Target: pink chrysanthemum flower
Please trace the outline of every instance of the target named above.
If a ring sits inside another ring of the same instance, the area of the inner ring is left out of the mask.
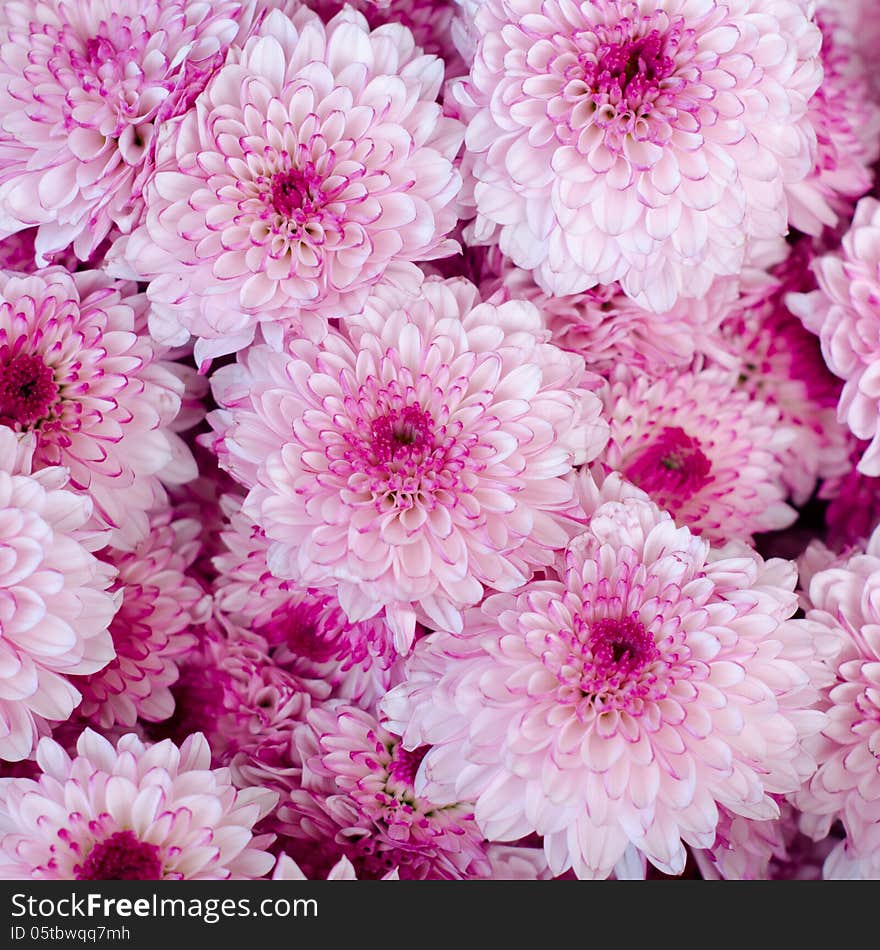
[[[778,409],[736,388],[736,375],[717,367],[693,373],[670,373],[657,380],[624,373],[605,393],[611,435],[602,459],[604,463],[647,492],[660,507],[670,512],[678,522],[714,541],[737,538],[748,541],[755,532],[783,529],[794,522],[797,513],[786,504],[781,461],[795,434],[782,423]]]
[[[391,667],[397,656],[391,631],[383,619],[376,617],[357,622],[350,622],[336,600],[324,592],[302,588],[291,582],[278,579],[269,570],[267,559],[269,544],[263,531],[255,526],[241,512],[242,495],[227,495],[220,501],[229,519],[227,528],[221,535],[226,551],[213,559],[218,573],[214,597],[215,606],[235,623],[259,633],[269,644],[277,661],[290,671],[305,678],[322,680],[332,687],[332,695],[369,707],[379,700],[390,685]]]
[[[843,566],[834,566],[814,574],[809,582],[807,619],[839,640],[840,651],[833,661],[834,678],[824,693],[821,707],[827,711],[827,723],[815,748],[819,769],[795,800],[800,809],[816,817],[811,829],[815,838],[825,838],[833,821],[840,819],[847,835],[847,850],[854,859],[871,858],[867,842],[880,840],[880,761],[880,605],[880,532],[873,533],[865,553],[854,553]]]
[[[573,464],[591,460],[603,446],[608,433],[582,359],[549,344],[537,310],[530,302],[481,303],[475,288],[464,280],[426,280],[417,294],[385,285],[378,287],[351,328],[354,344],[332,332],[320,346],[298,340],[287,355],[256,346],[214,375],[214,394],[223,411],[211,415],[225,447],[220,461],[251,490],[243,511],[264,529],[270,542],[268,561],[271,573],[306,586],[334,592],[351,621],[367,619],[382,610],[397,635],[397,650],[408,651],[417,619],[460,629],[459,609],[480,600],[484,586],[507,590],[524,583],[535,565],[547,563],[572,534],[566,518],[576,512],[572,486],[566,478]]]
[[[79,258],[86,261],[114,228],[127,232],[143,214],[142,189],[153,168],[154,142],[164,121],[187,110],[228,46],[248,20],[247,3],[231,0],[199,5],[181,0],[93,0],[76,6],[62,0],[4,3],[0,21],[0,236],[39,225],[36,247],[40,261],[71,244]]]
[[[792,184],[788,189],[790,222],[800,231],[818,236],[825,227],[834,227],[842,217],[845,221],[851,217],[855,202],[870,190],[874,179],[872,167],[880,155],[880,104],[872,98],[870,88],[872,68],[857,54],[858,42],[842,14],[822,3],[815,19],[822,33],[821,61],[824,79],[809,103],[808,116],[817,133],[818,151],[815,167],[803,181]]]
[[[210,599],[201,586],[185,573],[199,551],[199,523],[193,520],[173,520],[173,511],[166,509],[150,517],[150,535],[131,552],[108,550],[100,555],[120,572],[113,588],[121,592],[121,605],[110,626],[116,657],[98,673],[74,682],[84,696],[78,714],[92,720],[104,730],[116,724],[133,727],[138,717],[151,723],[167,719],[174,712],[174,702],[169,687],[178,679],[178,661],[196,645],[198,638],[193,627],[206,621],[210,608]]]
[[[325,26],[316,14],[302,7],[291,20],[275,10],[241,51],[234,50],[189,114],[171,125],[157,152],[158,172],[148,185],[146,222],[119,250],[137,274],[153,279],[148,292],[152,301],[151,332],[159,341],[178,344],[195,334],[197,362],[250,344],[257,325],[299,325],[319,338],[326,322],[315,311],[356,310],[371,287],[391,267],[450,253],[456,246],[444,239],[457,221],[448,207],[462,184],[453,162],[464,132],[460,121],[444,116],[436,99],[443,80],[443,61],[423,54],[405,27],[392,23],[371,31],[362,15],[347,7]]]
[[[702,297],[716,276],[740,273],[750,241],[784,235],[788,227],[786,187],[803,179],[815,165],[816,137],[806,108],[823,75],[818,56],[822,37],[802,0],[597,0],[572,4],[553,0],[488,0],[476,14],[475,26],[480,38],[469,81],[459,87],[458,98],[472,113],[465,145],[475,154],[477,216],[472,237],[479,242],[496,240],[517,265],[534,271],[537,282],[549,293],[564,295],[620,280],[624,292],[657,313],[671,309],[679,296]]]
[[[880,20],[876,15],[876,8],[874,0],[817,0],[817,13],[820,18],[832,18],[846,27],[854,39],[856,54],[868,65],[867,76],[869,83],[869,90],[875,102],[880,103],[880,77],[877,70],[869,67],[875,64],[880,53]]]
[[[851,227],[843,239],[841,250],[820,257],[813,263],[820,289],[808,294],[788,294],[786,303],[810,331],[819,335],[824,358],[830,370],[845,381],[838,408],[838,416],[858,438],[871,441],[857,467],[865,475],[880,476],[880,398],[876,382],[880,368],[880,203],[874,197],[865,197],[858,203]]]
[[[70,487],[92,498],[97,523],[112,528],[114,545],[129,548],[150,531],[146,512],[165,503],[165,490],[160,480],[185,479],[195,476],[194,463],[178,438],[168,430],[180,406],[183,383],[156,354],[148,338],[137,334],[137,325],[147,300],[132,284],[110,280],[99,272],[69,273],[57,266],[26,276],[0,271],[0,424],[23,436],[32,432],[36,441],[34,467],[64,465],[70,472]]]
[[[0,759],[17,761],[30,755],[40,733],[48,732],[47,720],[65,720],[82,698],[69,677],[97,672],[113,659],[114,649],[108,627],[118,607],[118,598],[108,590],[116,571],[90,553],[102,545],[102,538],[85,529],[92,509],[88,500],[65,489],[67,473],[59,468],[47,468],[34,475],[21,474],[26,461],[12,432],[0,426]]]
[[[442,807],[414,791],[415,778],[427,749],[405,751],[398,737],[387,732],[373,716],[358,708],[338,703],[329,703],[310,712],[307,723],[297,731],[296,741],[303,762],[303,789],[278,807],[285,831],[304,837],[321,830],[328,839],[327,851],[334,843],[354,865],[359,876],[377,878],[396,868],[402,879],[456,879],[487,878],[491,872],[483,836],[474,822],[473,806],[465,803],[448,803]]]
[[[430,745],[414,787],[434,801],[474,800],[476,821],[490,841],[515,840],[533,832],[543,835],[546,857],[555,876],[572,867],[579,878],[606,877],[640,853],[665,874],[681,874],[685,864],[684,843],[703,849],[714,843],[721,805],[736,815],[772,820],[779,812],[772,795],[794,792],[816,767],[803,743],[822,726],[823,716],[813,711],[821,670],[807,624],[789,619],[797,608],[794,565],[777,559],[765,562],[742,544],[717,552],[613,476],[604,483],[585,533],[570,543],[558,576],[532,582],[518,592],[493,595],[467,613],[464,634],[435,633],[417,643],[404,680],[381,703],[390,730],[401,734],[407,750]]]
[[[87,880],[211,880],[260,878],[271,870],[275,859],[266,849],[272,836],[253,836],[252,827],[271,810],[277,797],[270,791],[254,789],[236,790],[226,769],[210,769],[211,752],[202,734],[189,737],[179,748],[168,740],[147,747],[132,733],[121,738],[115,746],[88,728],[77,742],[77,755],[71,759],[55,741],[45,738],[38,745],[37,760],[42,772],[38,780],[14,779],[0,783],[0,879]]]

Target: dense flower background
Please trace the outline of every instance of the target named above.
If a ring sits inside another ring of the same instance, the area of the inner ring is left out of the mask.
[[[880,117],[879,0],[227,0],[11,0],[0,9],[0,877],[18,879],[880,879]]]

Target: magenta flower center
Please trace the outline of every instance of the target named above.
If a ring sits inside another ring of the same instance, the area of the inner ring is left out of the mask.
[[[399,411],[393,411],[374,420],[371,427],[371,437],[376,457],[383,462],[390,462],[403,458],[410,458],[433,450],[435,443],[433,432],[434,423],[432,417],[419,406],[411,405]]]
[[[621,619],[607,618],[598,621],[591,625],[589,643],[592,653],[593,663],[596,673],[610,679],[619,677],[625,679],[641,671],[644,667],[658,658],[660,654],[652,637],[641,622],[633,617]]]
[[[392,758],[387,767],[390,780],[401,785],[408,790],[412,790],[418,770],[422,761],[429,750],[430,746],[423,746],[411,751],[404,749],[402,744],[398,743],[393,750]]]
[[[679,427],[666,427],[650,445],[634,457],[624,468],[624,473],[629,480],[649,494],[663,507],[679,504],[691,498],[712,480],[711,463],[702,450],[699,441],[690,436]]]
[[[7,419],[20,426],[29,426],[48,415],[58,396],[58,387],[53,378],[53,372],[38,355],[19,354],[10,358],[0,357],[0,419]]]
[[[592,92],[597,103],[608,102],[617,105],[619,110],[636,109],[642,104],[648,92],[658,88],[660,81],[668,77],[675,69],[675,60],[666,53],[667,38],[655,29],[643,37],[615,42],[604,42],[600,44],[591,58],[582,62],[584,70],[584,80]]]
[[[274,175],[271,182],[271,203],[275,210],[283,217],[298,223],[319,211],[325,199],[321,186],[322,180],[312,165],[308,164],[304,169],[292,168]]]
[[[162,863],[159,855],[159,848],[155,845],[140,841],[131,830],[117,832],[94,846],[83,863],[76,871],[76,880],[160,880],[163,875]]]

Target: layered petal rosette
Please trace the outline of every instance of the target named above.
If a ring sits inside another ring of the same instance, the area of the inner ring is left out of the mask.
[[[681,874],[685,863],[684,842],[699,849],[713,846],[721,808],[750,819],[772,819],[779,814],[773,795],[796,791],[816,766],[803,745],[823,724],[823,715],[813,710],[823,673],[807,623],[790,619],[797,608],[794,565],[778,560],[765,561],[741,544],[716,552],[647,500],[618,484],[615,477],[606,482],[598,501],[617,485],[619,501],[604,501],[595,508],[586,531],[569,545],[559,571],[514,592],[492,595],[466,615],[464,634],[437,632],[417,642],[404,682],[390,691],[383,702],[387,728],[402,735],[406,750],[430,745],[416,779],[415,790],[437,802],[476,800],[475,820],[490,841],[516,840],[534,832],[543,835],[546,857],[555,876],[572,868],[579,878],[599,878],[637,866],[640,854],[666,874]]]
[[[195,466],[189,451],[170,428],[180,408],[184,384],[140,329],[148,302],[132,283],[112,280],[98,270],[71,274],[60,267],[50,267],[28,276],[0,271],[0,426],[35,440],[34,468],[62,465],[70,471],[70,487],[92,498],[96,524],[113,529],[113,543],[127,549],[149,533],[147,511],[164,503],[167,498],[160,476],[170,482],[194,478]]]
[[[645,491],[680,523],[712,540],[739,539],[749,541],[755,532],[777,530],[791,525],[798,513],[787,505],[782,462],[797,433],[792,426],[785,425],[779,409],[738,388],[736,374],[718,367],[691,373],[669,372],[658,380],[623,372],[605,394],[611,435],[602,460]]]
[[[289,356],[265,346],[252,348],[213,376],[214,394],[223,409],[210,416],[222,439],[221,461],[250,491],[243,510],[269,538],[268,567],[275,576],[334,593],[352,622],[383,611],[398,635],[398,650],[408,650],[417,618],[460,630],[460,608],[480,600],[484,586],[509,590],[524,583],[535,566],[548,563],[572,534],[571,516],[578,513],[569,473],[572,466],[594,459],[608,437],[583,359],[549,344],[536,307],[527,302],[481,303],[474,286],[463,280],[426,280],[417,294],[388,286],[378,287],[352,329],[353,343],[333,332],[319,345],[303,340],[292,343]]]
[[[73,880],[202,880],[255,879],[270,872],[275,858],[266,849],[272,836],[254,836],[252,827],[269,812],[278,796],[263,789],[236,790],[227,769],[210,769],[211,752],[202,734],[191,735],[179,748],[169,740],[146,746],[133,734],[126,734],[115,745],[89,728],[80,736],[73,759],[52,739],[42,739],[37,751],[38,778],[0,780],[0,879]]]
[[[470,118],[465,145],[473,152],[477,217],[470,236],[476,243],[498,240],[503,251],[521,267],[532,270],[544,290],[562,296],[619,280],[625,293],[650,310],[670,310],[679,296],[701,297],[717,275],[738,275],[753,240],[782,236],[788,228],[787,187],[803,180],[816,164],[817,144],[807,105],[823,77],[819,56],[821,35],[804,0],[596,0],[570,3],[553,0],[487,0],[476,13],[477,49],[469,80],[456,93]]]
[[[462,184],[453,163],[464,133],[460,121],[444,115],[436,99],[443,80],[443,62],[416,47],[411,31],[396,23],[370,30],[362,15],[347,7],[325,26],[315,13],[301,7],[291,20],[274,10],[255,37],[233,52],[189,113],[169,126],[157,150],[158,169],[146,191],[146,222],[119,250],[135,273],[150,280],[151,332],[161,341],[179,345],[195,334],[197,362],[250,344],[257,324],[301,326],[320,337],[328,311],[357,309],[372,286],[390,269],[449,253],[457,246],[444,238],[457,222],[450,205]]]
[[[117,571],[99,560],[91,553],[102,545],[102,538],[86,528],[92,508],[89,500],[66,489],[67,473],[59,468],[46,468],[34,475],[23,474],[21,466],[28,464],[20,449],[20,444],[9,430],[0,427],[0,759],[14,761],[29,757],[40,734],[48,733],[48,723],[67,719],[82,698],[70,677],[98,672],[114,658],[114,646],[108,629],[120,599],[108,590]]]
[[[142,189],[153,168],[156,137],[164,121],[187,110],[230,44],[253,15],[253,3],[225,0],[209,4],[174,0],[88,0],[82,4],[60,0],[5,2],[0,13],[0,237],[39,225],[36,243],[39,263],[72,243],[78,258],[86,261],[114,228],[127,233],[143,214]]]

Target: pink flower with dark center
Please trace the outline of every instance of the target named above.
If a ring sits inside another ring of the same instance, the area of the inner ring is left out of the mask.
[[[351,621],[359,622],[383,611],[397,638],[398,652],[409,650],[417,620],[459,628],[459,609],[480,600],[484,586],[505,590],[522,584],[535,566],[547,563],[571,535],[577,512],[568,475],[573,465],[592,460],[605,442],[606,429],[582,359],[550,345],[535,307],[527,302],[481,303],[474,287],[464,281],[428,279],[417,294],[386,285],[375,288],[364,311],[350,326],[353,343],[332,332],[319,347],[304,340],[293,343],[287,356],[265,346],[253,348],[213,376],[215,399],[224,408],[208,417],[222,437],[221,461],[250,491],[243,510],[268,535],[268,569],[278,577],[334,594]]]
[[[210,769],[210,749],[202,735],[190,736],[179,748],[169,740],[147,746],[133,734],[124,735],[115,745],[88,728],[82,734],[72,759],[54,740],[42,739],[36,752],[40,773],[36,779],[8,779],[0,784],[0,878],[48,880],[213,880],[260,878],[271,870],[275,859],[267,850],[273,836],[253,834],[253,826],[269,812],[278,797],[265,789],[236,790],[227,769]]]
[[[586,531],[571,543],[559,569],[515,592],[491,595],[466,614],[463,634],[434,633],[419,641],[407,665],[405,681],[387,694],[380,707],[408,750],[430,745],[416,778],[415,791],[437,803],[474,800],[476,823],[490,841],[518,840],[531,833],[543,834],[545,854],[554,876],[572,868],[579,878],[607,877],[616,869],[625,876],[640,854],[667,875],[683,873],[685,846],[709,848],[715,839],[720,807],[751,819],[774,818],[779,810],[771,795],[796,791],[816,766],[803,746],[824,721],[813,711],[823,670],[806,623],[790,619],[797,607],[794,566],[778,560],[765,562],[742,544],[717,553],[613,475],[597,492]]]
[[[152,171],[156,140],[166,119],[186,111],[219,62],[224,50],[253,18],[253,4],[231,0],[205,5],[176,0],[92,0],[78,8],[61,0],[5,3],[0,18],[0,236],[39,225],[36,243],[38,263],[45,266],[48,257],[72,244],[78,258],[86,261],[114,228],[127,233],[143,213],[142,188]]]
[[[394,866],[402,879],[471,879],[488,877],[491,872],[484,840],[473,819],[473,806],[461,802],[441,807],[414,791],[414,782],[428,748],[408,751],[369,714],[358,708],[339,703],[329,703],[310,712],[307,724],[299,728],[296,739],[303,764],[303,790],[292,793],[289,801],[280,804],[281,829],[302,838],[315,833],[328,840],[325,849],[331,852],[333,844],[349,859],[360,877],[383,877]]]
[[[10,430],[0,426],[0,759],[16,761],[29,757],[40,735],[48,732],[50,722],[68,719],[82,697],[74,684],[75,677],[96,673],[114,659],[114,647],[108,628],[119,605],[119,597],[109,590],[116,571],[92,554],[105,540],[87,527],[92,507],[88,499],[66,489],[67,471],[53,466],[30,476],[28,455]]]
[[[148,338],[137,333],[147,299],[132,284],[110,280],[99,272],[70,273],[57,266],[27,276],[0,271],[0,425],[35,441],[34,468],[62,465],[70,471],[70,488],[85,494],[93,501],[95,524],[113,529],[113,544],[127,549],[149,533],[147,510],[162,505],[167,497],[161,480],[185,480],[196,475],[190,452],[169,429],[179,409],[183,384],[167,363],[159,357]]]
[[[658,380],[621,374],[604,395],[612,433],[602,461],[648,493],[660,507],[670,512],[678,522],[713,540],[749,539],[754,532],[774,530],[788,526],[795,520],[796,512],[784,503],[785,493],[782,476],[782,455],[795,436],[781,421],[778,410],[736,388],[736,378],[729,372],[715,367],[695,373],[670,373]]]
[[[457,245],[444,239],[456,222],[450,206],[462,183],[452,163],[463,137],[462,123],[445,115],[436,100],[444,77],[440,59],[422,54],[406,27],[393,23],[371,30],[362,15],[347,7],[326,25],[304,6],[290,20],[277,10],[270,13],[257,35],[231,54],[189,114],[171,124],[157,151],[158,170],[146,190],[147,214],[144,225],[117,249],[136,273],[150,280],[151,332],[160,341],[177,345],[196,335],[196,362],[249,345],[259,323],[270,332],[293,327],[319,339],[326,328],[326,318],[358,310],[370,288],[387,272],[414,279],[413,262],[451,253]]]
[[[138,718],[151,722],[167,719],[174,711],[174,701],[169,688],[178,679],[178,663],[198,642],[196,627],[206,620],[210,610],[210,598],[199,584],[188,577],[186,572],[199,550],[199,524],[195,521],[174,520],[172,512],[166,509],[150,516],[150,535],[129,553],[108,549],[100,555],[119,571],[114,587],[122,596],[121,606],[110,626],[116,657],[100,672],[75,681],[84,698],[78,712],[106,729],[116,724],[132,727]]]
[[[784,236],[788,226],[788,187],[804,179],[816,163],[816,137],[807,104],[821,82],[820,35],[803,0],[693,0],[600,0],[572,5],[554,0],[486,0],[473,20],[478,43],[470,76],[455,93],[469,121],[465,144],[473,153],[477,218],[467,237],[477,243],[496,241],[516,265],[533,271],[536,281],[548,294],[567,295],[615,281],[642,306],[656,312],[670,311],[679,297],[702,297],[717,276],[738,276],[754,241]]]

